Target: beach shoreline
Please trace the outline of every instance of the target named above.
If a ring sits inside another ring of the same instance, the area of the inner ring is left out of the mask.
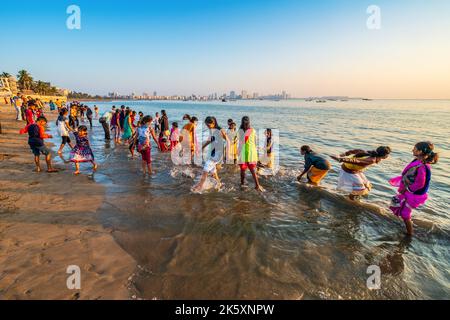
[[[33,172],[34,167],[33,158],[28,146],[26,135],[19,135],[19,129],[25,126],[24,122],[14,121],[15,113],[13,107],[2,104],[0,108],[0,120],[3,131],[0,138],[0,299],[131,299],[130,282],[136,267],[136,261],[113,240],[113,230],[103,227],[99,219],[101,208],[105,199],[105,188],[86,176],[75,177],[68,167],[55,174]],[[67,280],[72,274],[67,273],[67,268],[74,265],[79,266],[81,274],[81,289],[68,289]],[[54,121],[57,114],[48,115],[49,121]]]

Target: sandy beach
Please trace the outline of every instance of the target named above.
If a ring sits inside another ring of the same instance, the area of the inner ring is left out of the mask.
[[[15,112],[11,106],[0,105],[0,118],[3,132],[0,136],[0,299],[125,299],[132,298],[129,289],[130,281],[136,266],[135,262],[112,238],[113,229],[104,229],[98,220],[98,210],[102,205],[105,197],[104,188],[86,176],[75,177],[67,166],[58,173],[53,174],[33,172],[34,167],[32,155],[27,144],[27,136],[17,133],[26,124],[14,120]],[[67,279],[70,275],[65,272],[70,265],[78,265],[81,271],[81,290],[68,290],[66,283]],[[53,121],[56,115],[49,116],[49,121]]]

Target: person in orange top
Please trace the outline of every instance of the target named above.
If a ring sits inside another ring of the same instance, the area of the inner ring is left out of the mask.
[[[188,121],[184,126],[182,129],[181,134],[179,138],[179,142],[183,142],[184,138],[186,137],[189,141],[190,148],[191,154],[191,158],[194,157],[194,153],[197,151],[196,148],[197,143],[195,133],[195,129],[199,120],[195,117],[191,117],[187,114],[183,116],[183,120],[187,120]]]
[[[47,172],[49,173],[58,172],[58,170],[53,168],[51,160],[51,153],[49,148],[44,145],[44,139],[52,138],[52,136],[45,133],[45,126],[48,120],[42,116],[36,120],[36,123],[32,123],[20,131],[21,135],[22,134],[28,133],[29,137],[28,139],[28,143],[32,152],[33,153],[36,167],[36,172],[41,172],[40,161],[40,156],[42,153],[45,157],[47,166]]]

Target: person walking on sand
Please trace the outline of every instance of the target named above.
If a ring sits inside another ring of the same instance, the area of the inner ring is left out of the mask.
[[[398,187],[397,195],[393,197],[390,207],[391,211],[397,216],[403,219],[409,236],[413,235],[413,224],[411,218],[413,210],[424,204],[428,198],[428,191],[431,179],[431,165],[437,163],[439,159],[439,155],[434,152],[434,145],[430,142],[419,142],[414,147],[412,151],[414,160],[406,166],[401,175],[390,180],[389,183],[393,186]]]
[[[90,143],[87,136],[88,131],[86,126],[82,125],[77,128],[73,133],[76,140],[76,146],[72,149],[71,154],[71,160],[69,160],[75,164],[75,170],[74,174],[77,175],[80,173],[80,168],[79,164],[84,162],[88,162],[92,163],[93,167],[93,173],[97,170],[98,166],[95,162],[94,155],[91,148]]]
[[[59,133],[62,139],[62,141],[60,147],[58,151],[58,154],[62,155],[62,151],[65,145],[68,144],[71,149],[73,149],[73,145],[72,144],[69,136],[69,132],[73,131],[69,124],[67,117],[68,115],[68,110],[64,108],[60,109],[60,114],[57,119],[56,124],[58,129],[58,133]]]
[[[52,135],[46,134],[45,131],[45,127],[47,123],[47,119],[44,117],[39,117],[36,122],[29,125],[24,129],[19,132],[22,134],[28,133],[29,137],[28,139],[28,143],[33,154],[36,168],[35,171],[37,172],[41,172],[40,159],[41,154],[45,156],[47,167],[47,172],[50,173],[58,172],[58,170],[53,168],[51,158],[51,152],[49,148],[44,144],[44,139],[52,138]]]
[[[300,148],[300,153],[304,158],[304,169],[302,173],[297,178],[300,183],[303,177],[306,173],[308,183],[316,186],[320,185],[321,180],[325,177],[331,168],[330,162],[320,155],[316,153],[312,150],[310,146],[305,145]]]
[[[258,191],[264,191],[259,182],[257,171],[258,156],[256,144],[256,130],[251,127],[250,120],[249,116],[244,116],[241,121],[241,125],[238,133],[239,141],[238,152],[239,158],[238,158],[240,169],[241,183],[241,187],[245,187],[245,180],[246,170],[249,169],[252,175],[255,185],[255,189]]]
[[[16,120],[18,121],[23,121],[21,108],[22,104],[22,99],[20,97],[16,96],[13,99],[13,103],[16,113]]]
[[[359,200],[361,196],[368,195],[372,187],[372,186],[364,174],[364,171],[370,166],[378,164],[389,157],[391,150],[389,146],[381,146],[373,151],[366,151],[359,149],[347,151],[339,156],[331,156],[331,158],[342,164],[338,182],[337,189],[349,193],[349,200]]]

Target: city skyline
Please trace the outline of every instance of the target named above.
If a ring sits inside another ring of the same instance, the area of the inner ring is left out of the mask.
[[[124,94],[134,91],[139,93],[156,91],[162,95],[205,95],[245,90],[249,93],[267,94],[286,91],[294,97],[348,96],[374,98],[449,99],[450,65],[450,22],[445,15],[450,9],[450,3],[435,0],[427,1],[376,1],[381,11],[381,29],[371,31],[367,26],[369,1],[354,2],[345,0],[315,1],[209,1],[203,0],[181,1],[151,1],[135,5],[128,3],[91,2],[83,0],[76,3],[81,12],[81,30],[69,30],[66,26],[68,1],[50,2],[23,1],[28,8],[25,12],[11,2],[4,3],[0,16],[5,26],[0,32],[3,42],[11,45],[0,53],[0,71],[14,74],[16,70],[25,69],[39,79],[45,79],[60,87],[92,94],[106,95],[113,90]]]

